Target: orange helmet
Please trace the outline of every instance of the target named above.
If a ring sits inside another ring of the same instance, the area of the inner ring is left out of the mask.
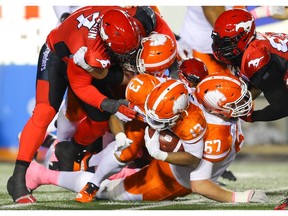
[[[179,76],[180,80],[184,82],[188,87],[193,87],[195,86],[208,75],[208,71],[206,66],[200,59],[196,58],[187,58],[189,59],[182,60],[179,64]]]
[[[233,75],[228,74],[213,74],[209,75],[205,78],[197,85],[195,93],[197,99],[200,104],[202,104],[206,111],[210,113],[226,117],[237,117],[244,116],[248,114],[252,108],[252,100],[251,93],[247,90],[247,86],[244,81]]]
[[[126,55],[131,54],[136,52],[139,47],[140,43],[140,32],[138,27],[136,23],[132,17],[127,13],[119,9],[111,9],[104,14],[100,23],[100,35],[103,40],[106,44],[115,54],[122,55]]]
[[[145,102],[146,120],[151,127],[157,130],[164,130],[168,128],[175,126],[178,120],[181,115],[181,113],[187,109],[189,104],[188,91],[185,85],[179,80],[170,79],[157,85],[148,96]]]
[[[147,74],[138,74],[138,75],[132,78],[129,82],[126,88],[125,95],[126,99],[134,105],[138,107],[144,114],[145,112],[144,105],[147,97],[152,90],[156,85],[160,83],[160,81],[155,77],[151,75]]]
[[[157,73],[162,73],[172,65],[176,57],[177,52],[176,45],[172,39],[168,35],[152,32],[148,37],[142,38],[141,43],[141,47],[138,51],[136,59],[136,65],[139,73],[147,73],[155,75]]]

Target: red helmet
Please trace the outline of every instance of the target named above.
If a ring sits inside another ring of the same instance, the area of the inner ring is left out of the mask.
[[[222,13],[218,18],[215,23],[213,31],[211,36],[213,41],[212,46],[213,53],[216,59],[227,64],[231,64],[231,60],[243,53],[249,44],[256,36],[256,32],[254,18],[251,13],[246,10],[242,9],[231,9]]]
[[[191,58],[183,60],[179,63],[179,76],[180,80],[184,82],[188,87],[193,87],[195,86],[208,75],[208,71],[206,66],[202,61],[197,58]]]
[[[131,54],[135,52],[138,48],[140,44],[140,34],[139,29],[135,21],[130,15],[123,11],[119,9],[111,9],[104,14],[101,21],[100,26],[100,35],[101,37],[108,47],[110,47],[113,52],[117,54],[124,55]]]

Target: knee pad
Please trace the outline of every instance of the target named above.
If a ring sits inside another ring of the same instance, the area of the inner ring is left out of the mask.
[[[36,105],[33,112],[32,119],[33,124],[40,128],[44,128],[49,126],[49,125],[52,121],[56,114],[56,113],[55,109],[51,106],[47,104],[36,104]]]

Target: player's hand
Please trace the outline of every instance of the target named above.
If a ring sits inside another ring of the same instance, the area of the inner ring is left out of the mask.
[[[178,54],[181,59],[186,59],[192,57],[192,48],[190,48],[190,47],[181,37],[177,42],[177,48]]]
[[[117,152],[117,151],[121,151],[125,149],[130,146],[133,141],[126,136],[125,133],[121,132],[117,134],[116,133],[115,139],[116,143],[114,151]]]
[[[160,160],[165,161],[166,157],[167,159],[168,153],[166,152],[164,152],[160,150],[160,146],[159,137],[160,135],[158,131],[156,129],[155,131],[151,138],[150,139],[149,132],[149,127],[148,125],[145,129],[145,136],[144,134],[145,145],[150,155],[156,159]]]
[[[268,198],[265,192],[260,190],[246,190],[248,191],[240,192],[234,192],[233,195],[233,202],[238,203],[263,203],[268,202]]]
[[[103,100],[100,106],[101,109],[112,114],[114,114],[121,120],[126,121],[120,118],[125,116],[126,120],[131,120],[135,118],[136,116],[136,111],[135,111],[130,107],[130,103],[128,101],[123,99],[117,100],[107,98]],[[121,113],[122,115],[118,114]]]
[[[87,52],[87,47],[83,46],[79,48],[77,52],[73,55],[73,62],[85,70],[89,72],[92,72],[93,71],[93,67],[92,67],[88,64],[86,62],[84,57],[86,52]]]
[[[246,122],[252,123],[253,122],[252,118],[252,114],[254,110],[254,103],[249,113],[245,116],[242,116],[239,118]]]
[[[285,6],[267,6],[267,15],[270,16],[279,15],[283,15],[285,12]]]

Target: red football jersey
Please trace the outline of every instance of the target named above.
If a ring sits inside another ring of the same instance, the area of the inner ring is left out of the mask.
[[[284,75],[286,72],[286,78],[287,76],[286,66],[288,59],[288,35],[283,33],[275,33],[269,32],[264,34],[258,32],[255,40],[251,42],[247,48],[244,52],[242,59],[241,70],[241,76],[245,78],[245,77],[249,79],[258,71],[264,66],[268,64],[272,55],[276,55],[286,63],[286,64],[279,64],[283,67],[279,69],[282,70]]]

